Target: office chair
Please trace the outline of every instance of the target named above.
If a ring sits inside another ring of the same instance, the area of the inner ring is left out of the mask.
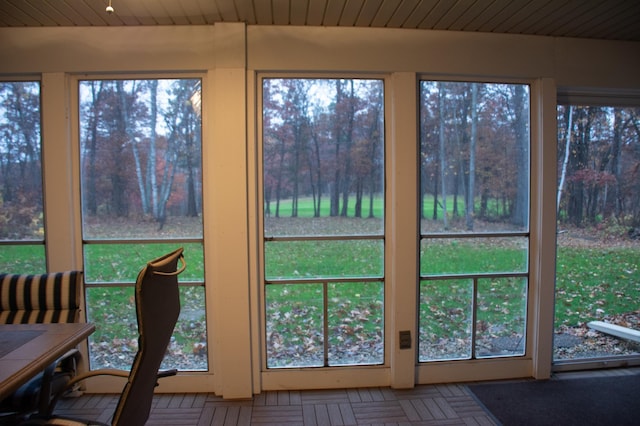
[[[149,262],[140,272],[136,280],[135,293],[135,300],[139,337],[138,351],[134,359],[130,372],[113,369],[94,370],[75,378],[70,382],[69,387],[90,377],[104,375],[127,377],[128,380],[122,392],[111,422],[111,426],[143,426],[149,417],[153,396],[153,392],[159,378],[175,375],[178,370],[159,371],[160,365],[163,359],[180,312],[180,303],[177,276],[187,268],[181,248]],[[99,422],[57,417],[51,414],[58,399],[56,397],[46,415],[39,414],[27,420],[23,425],[105,425]],[[183,265],[178,269],[179,260]]]

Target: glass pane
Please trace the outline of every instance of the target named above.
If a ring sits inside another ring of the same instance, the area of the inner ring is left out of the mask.
[[[322,284],[290,284],[286,285],[268,285],[265,291],[266,295],[266,333],[267,367],[271,368],[286,367],[311,367],[324,365],[324,348],[323,325],[324,319],[323,306],[323,289]]]
[[[88,320],[96,325],[96,330],[89,338],[90,361],[92,369],[107,368],[115,368],[128,370],[131,366],[138,347],[138,335],[134,291],[133,287],[108,287],[89,286],[86,291]],[[204,287],[186,286],[180,288],[181,312],[162,364],[160,369],[207,370],[207,352]]]
[[[478,279],[476,331],[476,357],[481,358],[490,357],[524,355],[525,351],[525,329],[527,309],[527,278],[510,277],[506,278]]]
[[[128,80],[85,80],[79,82],[80,164],[81,168],[83,252],[86,282],[91,285],[107,283],[134,283],[139,271],[146,263],[179,247],[184,247],[188,268],[179,277],[180,282],[204,282],[202,203],[201,108],[201,79],[132,79]],[[202,336],[196,341],[190,337],[188,348],[178,347],[175,354],[185,354],[177,368],[193,370],[206,368],[207,357],[191,354],[207,350]],[[133,288],[100,286],[87,291],[102,295],[93,299],[87,296],[88,312],[101,306],[127,302],[121,292],[131,292]],[[190,321],[171,345],[177,344],[192,332],[198,335],[205,332],[203,319]],[[204,290],[200,290],[200,299],[182,305],[183,311],[204,315]],[[121,330],[117,318],[113,321],[102,320],[104,334],[120,340]],[[113,357],[108,339],[93,348],[93,357],[97,360]],[[123,309],[118,315],[135,324],[135,311]],[[143,241],[152,239],[167,242],[162,244]],[[122,357],[130,352],[122,345]],[[183,287],[181,292],[194,291],[191,287]],[[100,243],[108,239],[110,244]]]
[[[0,270],[4,273],[31,274],[43,274],[47,272],[45,258],[45,246],[41,244],[39,245],[0,245]]]
[[[265,278],[268,282],[266,295],[268,367],[281,367],[372,364],[383,362],[383,307],[384,285],[380,283],[325,283],[314,286],[285,284],[284,281],[331,278],[384,277],[384,88],[382,80],[349,79],[264,79],[263,84],[263,189]],[[361,235],[374,236],[379,239],[354,239],[349,237]],[[298,237],[295,241],[278,241],[283,236]],[[324,236],[337,237],[333,240],[306,238]],[[284,282],[275,286],[272,281]]]
[[[265,236],[296,235],[334,235],[379,234],[383,233],[384,201],[384,122],[383,81],[358,79],[265,79],[263,86],[263,168]]]
[[[382,277],[384,270],[384,245],[383,241],[373,240],[353,240],[331,241],[321,240],[319,241],[277,241],[265,243],[265,272],[267,280],[282,279],[300,279],[336,277]]]
[[[44,239],[41,160],[40,109],[40,84],[36,82],[0,82],[0,155],[0,240]]]
[[[421,281],[420,285],[419,306],[419,361],[466,359],[471,358],[471,347],[473,308],[473,280],[465,279],[463,280],[439,280]]]
[[[558,105],[557,110],[558,136],[558,188],[557,199],[558,217],[556,263],[556,287],[554,360],[570,362],[589,359],[640,354],[640,344],[592,328],[588,324],[598,321],[631,329],[638,330],[640,323],[638,304],[640,297],[640,203],[639,169],[640,159],[639,107],[618,107],[579,105]]]
[[[200,282],[204,281],[203,252],[202,243],[186,243],[175,242],[162,244],[84,244],[85,282],[90,283],[135,283],[138,273],[146,263],[180,247],[184,247],[184,255],[188,266],[184,272],[179,275],[179,281],[195,281]]]
[[[459,274],[506,273],[528,272],[528,237],[495,237],[485,238],[477,237],[475,238],[450,238],[422,239],[420,257],[422,276],[436,275]]]
[[[328,285],[328,323],[329,333],[328,362],[330,366],[349,365],[380,364],[384,362],[384,283],[333,283]]]
[[[518,232],[528,231],[529,223],[529,89],[528,85],[457,82],[421,81],[420,86],[420,137],[421,227],[422,233],[441,233]]]
[[[79,82],[83,226],[84,239],[188,238],[202,237],[201,209],[202,205],[201,164],[201,138],[200,79],[155,79],[151,80],[92,80]]]

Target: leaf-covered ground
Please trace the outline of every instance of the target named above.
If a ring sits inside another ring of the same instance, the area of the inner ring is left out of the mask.
[[[359,305],[342,300],[329,329],[329,361],[331,365],[383,363],[384,345],[384,325],[380,322],[382,307],[369,303]],[[267,339],[270,366],[301,365],[324,365],[324,352],[322,339],[322,325],[317,322],[317,306],[303,304],[287,313],[276,304],[268,309],[269,321],[277,318],[279,326],[269,328]],[[558,325],[555,330],[554,359],[575,359],[640,353],[639,345],[592,330],[583,322]],[[179,368],[187,370],[207,370],[206,326],[203,318],[191,316],[180,323],[180,333],[189,338],[188,343],[174,339],[168,349],[163,368]],[[558,246],[605,251],[619,248],[640,250],[640,241],[627,238],[624,233],[613,234],[604,229],[565,229],[558,233]],[[200,220],[169,219],[162,229],[153,221],[142,220],[136,223],[124,222],[92,225],[92,231],[97,234],[106,233],[113,236],[112,230],[116,227],[123,237],[131,237],[132,233],[174,236],[186,230],[189,235],[196,235],[201,226]],[[92,362],[103,367],[129,368],[137,349],[136,335],[132,337],[92,342]],[[476,356],[520,354],[523,349],[522,334],[505,333],[500,324],[486,324],[486,331],[479,334]],[[468,357],[470,342],[464,338],[449,338],[432,336],[428,343],[419,345],[420,359],[447,359]],[[312,233],[336,234],[351,233],[356,226],[356,233],[378,233],[382,231],[382,222],[377,219],[356,220],[352,218],[331,219],[323,218],[313,220]],[[306,234],[311,230],[306,219],[268,218],[265,223],[270,235]],[[640,330],[640,310],[629,309],[625,312],[602,312],[597,319],[637,330]],[[631,265],[625,275],[636,282],[638,265]],[[131,328],[135,328],[135,317],[126,320]],[[496,225],[488,224],[486,230],[496,230]],[[603,293],[609,288],[605,285],[600,285]]]

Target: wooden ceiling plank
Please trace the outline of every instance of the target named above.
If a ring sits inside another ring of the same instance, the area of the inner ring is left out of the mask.
[[[527,13],[517,14],[522,15],[520,21],[515,23],[507,30],[511,32],[521,34],[529,32],[528,28],[534,26],[545,19],[548,15],[552,14],[563,5],[562,2],[555,0],[548,0],[546,4],[542,5],[536,5],[536,1],[530,3],[537,6],[533,10],[526,8]]]
[[[356,21],[356,26],[369,27],[373,21],[383,1],[384,0],[365,0],[364,4]]]
[[[348,26],[350,27],[355,26],[361,11],[364,5],[364,0],[347,0],[341,18],[340,16],[339,26]]]
[[[254,10],[256,18],[256,25],[269,25],[273,24],[273,20],[271,8],[271,1],[260,1],[258,2],[254,2]]]
[[[485,10],[489,3],[482,1],[476,1],[465,10],[463,10],[449,26],[449,29],[459,31],[463,30],[468,24],[479,16]]]
[[[142,25],[157,25],[157,21],[153,18],[151,14],[144,5],[144,4],[138,1],[124,0],[112,0],[117,2],[117,8],[114,7],[116,13],[120,13],[120,8],[126,6],[126,9],[124,13],[134,17]]]
[[[8,13],[4,10],[2,6],[0,6],[0,26],[7,27],[20,27],[24,26],[24,23],[16,19],[14,15]]]
[[[135,7],[138,3],[134,1],[128,0],[112,0],[112,6],[114,9],[113,15],[117,16],[126,26],[134,26],[143,25],[144,22],[147,22],[152,25],[155,25],[155,21],[151,20],[143,20],[140,13],[134,9],[132,10],[131,6],[133,5]],[[144,16],[143,12],[142,16]]]
[[[574,34],[580,33],[586,30],[588,32],[592,30],[594,21],[598,21],[599,17],[606,13],[610,10],[605,3],[601,3],[594,8],[584,13],[580,16],[568,22],[564,25],[562,30],[567,36],[572,37],[576,35]]]
[[[496,31],[496,27],[506,22],[511,22],[512,17],[531,0],[511,0],[506,2],[507,3],[505,7],[491,17],[483,26],[482,31],[487,31],[492,32]],[[512,25],[508,23],[507,26]]]
[[[174,25],[188,25],[189,22],[183,9],[181,5],[182,1],[168,0],[154,0],[160,4]]]
[[[157,0],[137,0],[142,3],[146,10],[149,12],[149,16],[156,22],[156,25],[172,25],[175,23],[168,14],[164,8],[161,3],[157,2]]]
[[[478,1],[475,0],[458,0],[440,19],[435,25],[433,29],[449,30],[453,24],[457,21],[458,17],[462,15]]]
[[[31,15],[21,7],[8,0],[4,0],[2,6],[2,10],[6,13],[10,14],[15,17],[18,21],[22,22],[22,26],[43,26],[43,23],[39,21],[33,16]],[[21,2],[23,7],[25,2]]]
[[[306,18],[307,25],[318,26],[323,24],[323,20],[326,8],[327,8],[327,0],[308,0],[308,7],[307,20]]]
[[[403,0],[396,10],[387,23],[387,26],[393,28],[403,28],[408,18],[409,18],[420,2],[420,0]]]
[[[598,33],[598,36],[605,39],[635,41],[639,40],[638,35],[640,35],[640,25],[638,24],[640,21],[640,12],[636,6],[635,12],[630,10],[626,13],[621,13],[620,18],[616,20],[617,24],[615,27],[610,25],[603,29],[602,33]],[[636,37],[632,37],[635,33]]]
[[[183,0],[180,2],[183,11],[188,22],[192,25],[202,25],[206,23],[206,21],[197,0]]]
[[[530,0],[525,3],[508,18],[501,21],[494,26],[494,32],[510,32],[510,28],[516,27],[536,14],[536,12],[542,9],[546,6],[548,6],[548,2],[535,0]]]
[[[239,17],[238,16],[238,10],[236,6],[237,1],[231,0],[214,0],[217,5],[217,9],[220,15],[220,22],[237,22]],[[255,17],[255,10],[252,11]],[[214,1],[210,0],[208,1]]]
[[[291,24],[294,25],[301,26],[306,24],[307,19],[308,5],[308,1],[299,1],[293,0],[290,5],[291,15]]]
[[[86,18],[75,9],[69,5],[67,1],[63,1],[61,2],[56,2],[55,5],[56,9],[65,16],[72,22],[74,26],[86,26],[91,24]]]
[[[437,3],[420,23],[417,28],[428,29],[435,29],[437,24],[448,11],[451,10],[458,1],[456,0],[455,2],[447,1],[441,1]]]
[[[640,3],[634,3],[637,5],[629,8],[624,8],[618,7],[614,8],[608,7],[592,19],[589,23],[585,23],[582,28],[578,29],[573,33],[575,37],[582,37],[607,38],[612,37],[612,31],[610,31],[612,27],[611,22],[616,22],[614,28],[616,32],[621,30],[620,23],[627,19],[632,23],[634,27],[638,27],[638,22],[640,22]]]
[[[101,26],[120,26],[124,25],[124,21],[120,18],[120,12],[111,14],[106,12],[106,7],[108,3],[108,0],[101,0],[97,2],[90,0],[83,0],[84,8],[81,12],[88,19],[93,19],[92,25]],[[113,6],[115,10],[117,6]]]
[[[256,24],[256,19],[254,7],[252,0],[234,0],[234,8],[238,22],[244,22],[248,24]],[[221,8],[217,6],[220,0],[198,0],[201,2],[206,1],[208,5],[213,5],[213,8],[217,16],[211,17],[208,15],[214,13],[209,11],[211,6],[202,9],[207,11],[207,22],[210,23],[222,21],[222,15],[220,12]]]
[[[322,26],[337,26],[339,22],[345,4],[344,0],[328,0],[327,6],[325,10],[324,15],[322,22]]]
[[[580,31],[576,29],[584,26],[584,23],[590,21],[592,18],[594,10],[598,9],[601,4],[599,3],[595,4],[591,3],[587,6],[586,4],[582,7],[577,7],[573,10],[555,21],[555,24],[550,25],[547,30],[552,35],[570,36],[577,31]],[[603,9],[600,13],[604,12]]]
[[[272,4],[273,22],[276,25],[286,25],[290,24],[290,0],[272,0]]]
[[[105,25],[108,23],[99,16],[97,11],[89,6],[84,0],[65,0],[65,3],[77,14],[83,17],[83,19],[87,22],[89,26],[98,26]],[[102,5],[101,1],[99,4]],[[104,9],[101,10],[104,12]]]
[[[586,11],[594,6],[595,2],[585,2],[578,0],[570,0],[552,14],[545,18],[543,23],[537,27],[536,32],[552,36],[559,36],[564,33],[563,26],[583,15]]]
[[[389,21],[401,3],[402,0],[385,0],[381,5],[377,13],[372,22],[372,26],[377,27],[385,27],[388,25]]]
[[[56,26],[72,26],[74,25],[72,20],[64,14],[62,13],[60,9],[55,7],[50,4],[50,0],[42,0],[38,2],[37,7],[41,12],[45,14],[54,22]]]
[[[494,15],[502,11],[508,4],[508,0],[495,0],[485,8],[478,16],[470,22],[462,29],[465,31],[483,31],[486,24]]]
[[[422,0],[407,19],[404,24],[405,28],[418,28],[420,24],[434,7],[435,7],[439,0]]]

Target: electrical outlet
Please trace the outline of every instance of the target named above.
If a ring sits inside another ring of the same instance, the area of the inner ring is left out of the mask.
[[[411,337],[411,333],[408,329],[403,331],[399,331],[399,348],[402,349],[411,349],[412,344]]]

